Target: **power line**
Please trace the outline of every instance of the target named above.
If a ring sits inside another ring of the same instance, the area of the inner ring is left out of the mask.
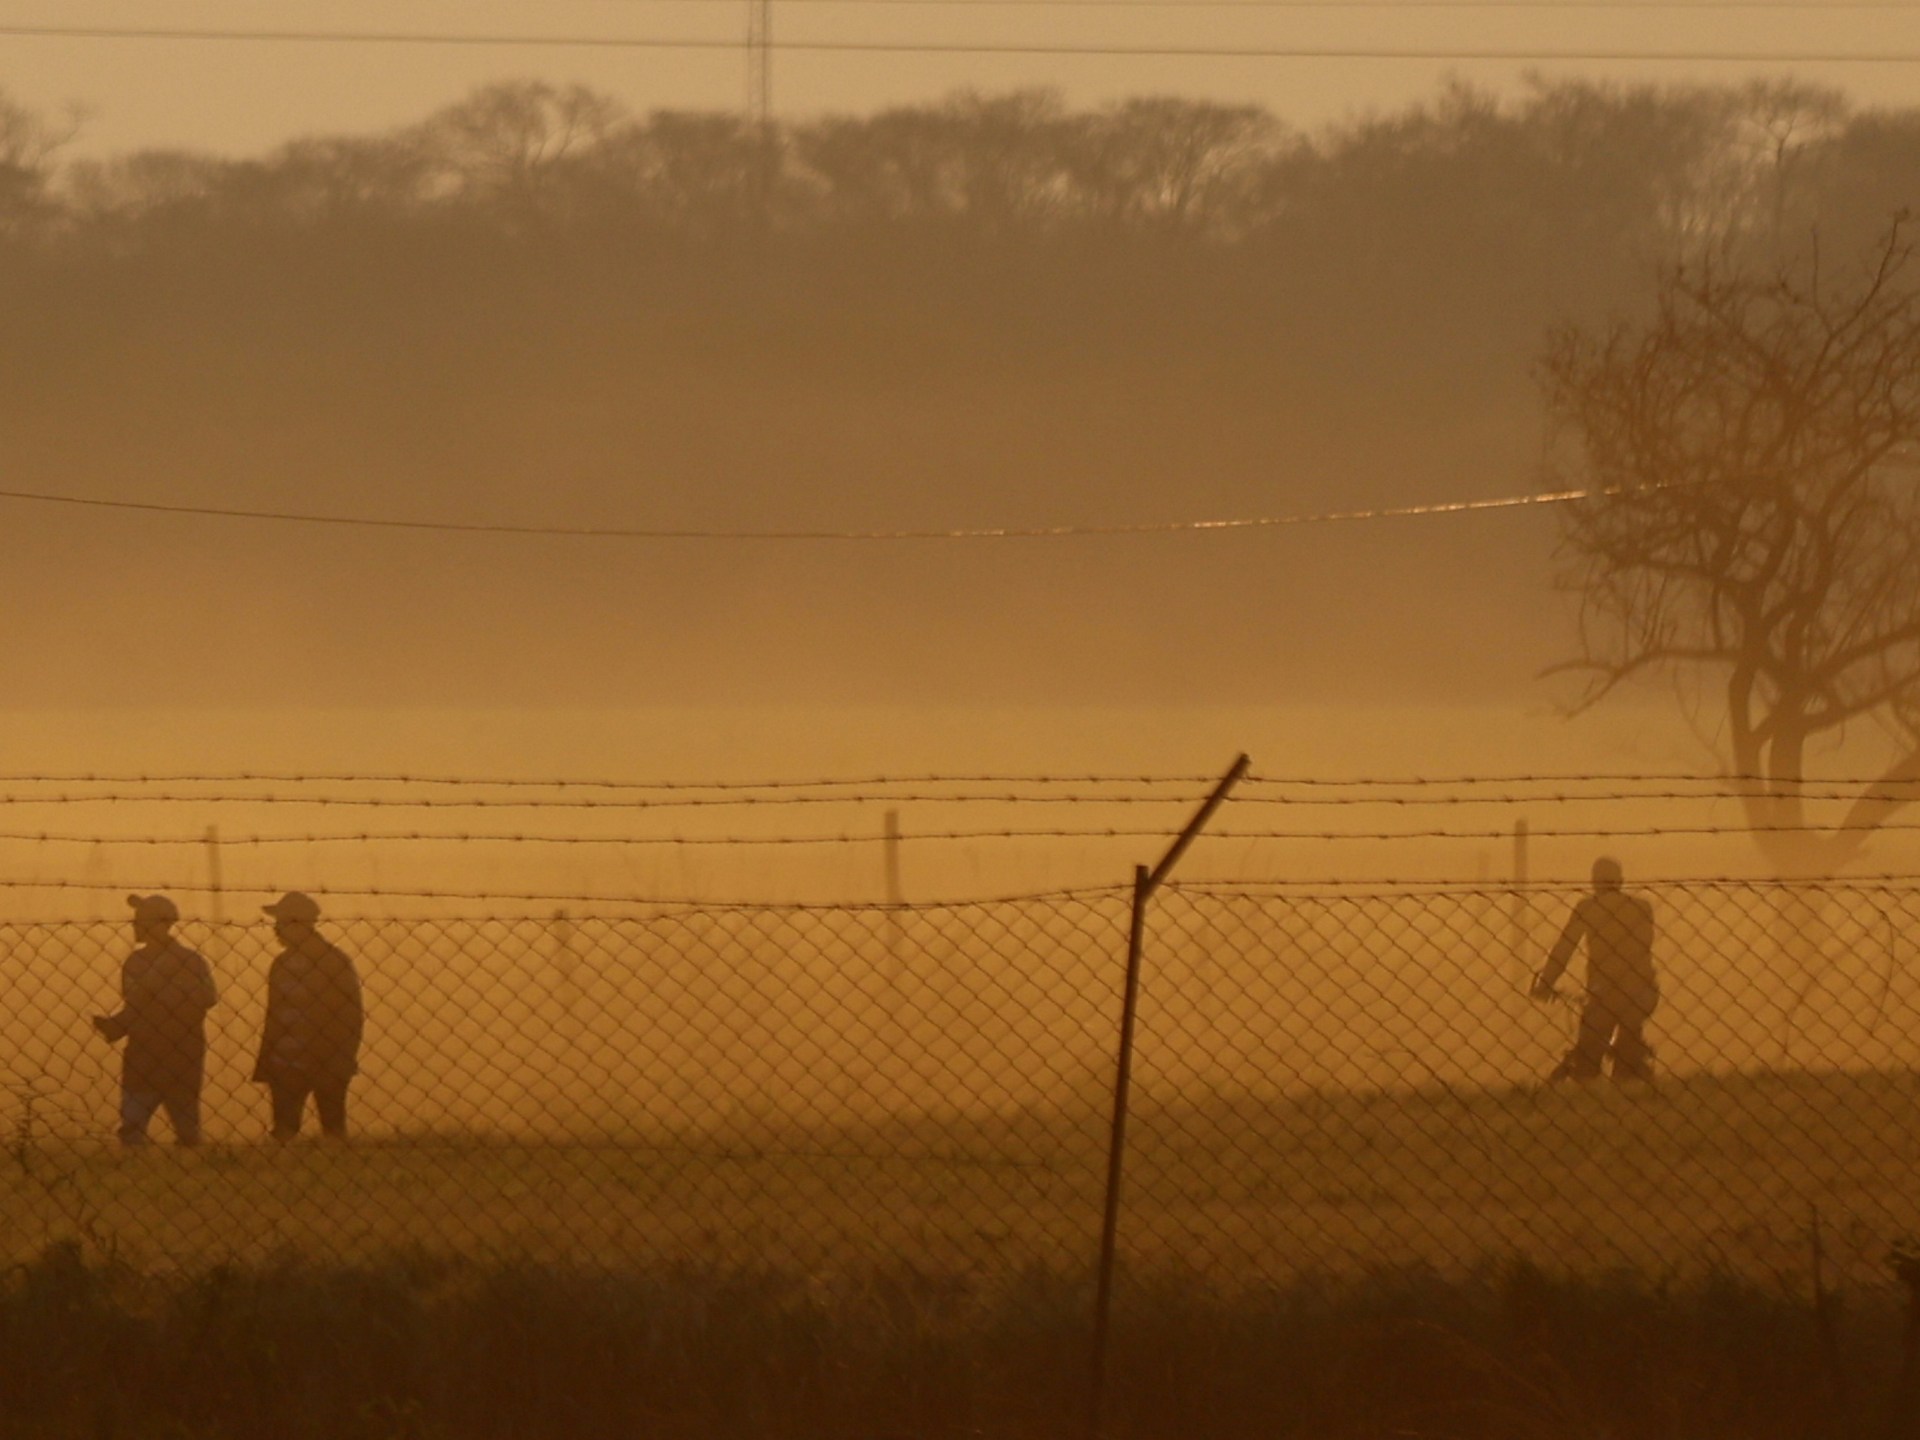
[[[906,8],[1127,8],[1196,9],[1227,8],[1389,14],[1425,11],[1515,11],[1557,15],[1565,12],[1690,13],[1800,12],[1826,15],[1836,11],[1920,13],[1917,0],[1749,0],[778,0],[783,10],[804,5],[837,6],[879,5]],[[601,0],[610,6],[634,7],[647,4],[716,5],[738,12],[741,0]]]
[[[1314,60],[1766,64],[1920,64],[1920,51],[1848,50],[1761,53],[1706,49],[1645,50],[1439,47],[1247,46],[1137,46],[1002,42],[825,41],[780,39],[769,41],[772,50],[805,53],[943,54],[1218,59],[1310,59]],[[742,49],[740,40],[728,38],[409,32],[142,28],[0,25],[0,37],[164,41],[424,45],[470,47],[565,48],[691,51]]]
[[[1577,489],[1524,495],[1347,510],[1222,519],[1089,525],[872,530],[753,530],[568,526],[402,519],[136,501],[17,490],[0,490],[0,500],[135,512],[338,527],[487,535],[665,541],[887,541],[984,540],[1138,536],[1251,530],[1504,510],[1554,505],[1620,493],[1613,489]],[[1678,485],[1635,487],[1641,490],[1674,488]]]
[[[1250,9],[1284,11],[1390,14],[1410,12],[1505,11],[1559,15],[1564,12],[1705,13],[1785,12],[1830,14],[1836,11],[1920,13],[1916,0],[1837,0],[1831,4],[1810,0],[777,0],[783,9],[798,6],[883,6],[903,8],[1069,8]],[[608,0],[614,4],[716,4],[738,10],[739,0]]]

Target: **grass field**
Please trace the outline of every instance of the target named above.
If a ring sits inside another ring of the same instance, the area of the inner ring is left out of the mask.
[[[1103,1161],[1101,1119],[1092,1113],[767,1135],[763,1146],[636,1148],[415,1140],[128,1153],[86,1145],[16,1145],[1,1163],[0,1217],[14,1263],[0,1282],[0,1435],[204,1437],[789,1436],[823,1440],[1080,1435]],[[1892,1433],[1914,1409],[1890,1248],[1920,1227],[1911,1123],[1920,1085],[1907,1076],[1791,1076],[1673,1082],[1648,1090],[1349,1097],[1143,1110],[1135,1116],[1122,1231],[1109,1435],[1155,1437],[1757,1440]],[[1815,1306],[1814,1209],[1827,1311]]]
[[[405,1259],[374,1267],[274,1263],[156,1280],[57,1247],[0,1279],[0,1433],[26,1440],[253,1440],[466,1440],[654,1436],[740,1440],[1058,1440],[1087,1434],[1089,1288],[1082,1279],[1033,1270],[994,1287],[882,1264],[827,1287],[787,1272],[657,1266],[611,1275],[552,1265],[478,1266]],[[1623,1277],[1574,1282],[1511,1264],[1444,1280],[1422,1271],[1382,1271],[1340,1282],[1222,1291],[1187,1277],[1128,1293],[1116,1310],[1103,1435],[1114,1440],[1414,1440],[1820,1440],[1913,1433],[1912,1350],[1902,1353],[1897,1310],[1866,1299],[1827,1316],[1775,1288],[1722,1280],[1657,1287]]]
[[[1806,1274],[1813,1213],[1820,1215],[1829,1284],[1884,1287],[1887,1247],[1920,1231],[1920,1079],[1899,1075],[1699,1077],[1652,1086],[1227,1100],[1177,1107],[1146,1104],[1131,1116],[1121,1235],[1122,1259],[1141,1274],[1189,1273],[1263,1283],[1413,1265],[1451,1274],[1514,1258],[1575,1275],[1626,1269],[1657,1280],[1721,1272],[1763,1280]],[[128,1151],[93,1143],[15,1144],[0,1161],[0,1221],[12,1261],[69,1237],[142,1268],[176,1270],[290,1254],[329,1261],[376,1262],[399,1252],[616,1268],[676,1262],[840,1275],[882,1262],[971,1277],[1086,1266],[1095,1254],[1104,1181],[1106,1120],[1091,1099],[1084,1109],[806,1130],[734,1129],[648,1146],[390,1138],[337,1148],[311,1143]]]
[[[73,1141],[14,1143],[0,1158],[0,1221],[11,1266],[0,1281],[0,1436],[500,1438],[641,1435],[876,1440],[1081,1434],[1106,1130],[1092,1099],[1077,1110],[707,1135],[650,1147],[414,1138],[133,1152]],[[1917,1414],[1891,1249],[1920,1228],[1913,1076],[1806,1074],[1673,1080],[1649,1089],[1385,1093],[1143,1106],[1133,1117],[1121,1231],[1110,1436],[1119,1437],[1731,1440],[1883,1434]]]

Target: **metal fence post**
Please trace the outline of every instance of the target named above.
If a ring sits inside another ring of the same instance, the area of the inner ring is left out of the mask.
[[[1146,908],[1150,891],[1150,873],[1146,865],[1136,865],[1133,889],[1127,963],[1125,975],[1100,1248],[1097,1273],[1087,1436],[1094,1440],[1102,1433],[1106,1362],[1110,1324],[1111,1296],[1135,1020]]]
[[[887,944],[890,966],[890,981],[896,984],[903,978],[905,964],[905,930],[903,915],[905,903],[901,867],[901,832],[899,810],[890,808],[884,812],[883,849],[883,875],[885,892]]]
[[[1150,872],[1144,864],[1135,867],[1127,962],[1123,988],[1102,1229],[1097,1274],[1086,1431],[1087,1440],[1099,1440],[1104,1426],[1106,1365],[1111,1318],[1112,1287],[1139,982],[1147,905],[1152,893],[1165,880],[1203,826],[1249,768],[1249,757],[1242,753]]]
[[[224,923],[222,854],[218,826],[208,825],[205,834],[209,883],[209,911],[213,926],[218,927]]]
[[[1510,902],[1509,926],[1510,970],[1508,989],[1511,994],[1524,994],[1534,967],[1531,959],[1528,888],[1530,883],[1529,822],[1524,816],[1514,822],[1512,849],[1512,868],[1513,890]]]

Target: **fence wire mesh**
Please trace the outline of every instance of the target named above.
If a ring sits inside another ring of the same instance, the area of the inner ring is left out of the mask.
[[[686,1261],[820,1274],[888,1261],[956,1276],[1089,1267],[1100,1233],[1130,896],[1120,888],[985,903],[902,907],[754,907],[514,918],[321,919],[320,932],[354,960],[364,991],[367,1031],[348,1102],[351,1142],[269,1142],[266,1089],[251,1080],[276,942],[268,926],[181,921],[175,936],[210,960],[220,993],[209,1018],[201,1148],[171,1147],[163,1114],[144,1149],[116,1144],[120,1059],[89,1019],[117,1008],[128,929],[99,922],[0,925],[0,982],[7,988],[0,1244],[17,1260],[74,1235],[142,1265],[170,1269],[299,1252],[341,1260],[417,1251],[614,1266]],[[1543,1084],[1573,1037],[1581,961],[1561,1004],[1531,1002],[1527,984],[1581,891],[1551,887],[1298,893],[1275,887],[1166,886],[1149,910],[1118,1244],[1123,1269],[1276,1283],[1411,1262],[1450,1271],[1517,1254],[1572,1271],[1771,1271],[1801,1265],[1809,1211],[1824,1215],[1835,1275],[1883,1278],[1889,1246],[1920,1231],[1920,1184],[1909,1136],[1920,1113],[1920,977],[1909,963],[1920,907],[1920,880],[1868,884],[1673,883],[1634,887],[1654,904],[1662,998],[1652,1024],[1655,1084]]]

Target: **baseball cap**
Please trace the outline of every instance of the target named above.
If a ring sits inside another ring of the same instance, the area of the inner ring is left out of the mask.
[[[176,904],[167,896],[158,894],[148,895],[129,894],[126,901],[132,908],[135,920],[177,922],[180,917]]]
[[[320,917],[320,907],[312,897],[302,892],[288,892],[277,901],[261,907],[265,913],[277,919],[301,922],[314,922]]]

